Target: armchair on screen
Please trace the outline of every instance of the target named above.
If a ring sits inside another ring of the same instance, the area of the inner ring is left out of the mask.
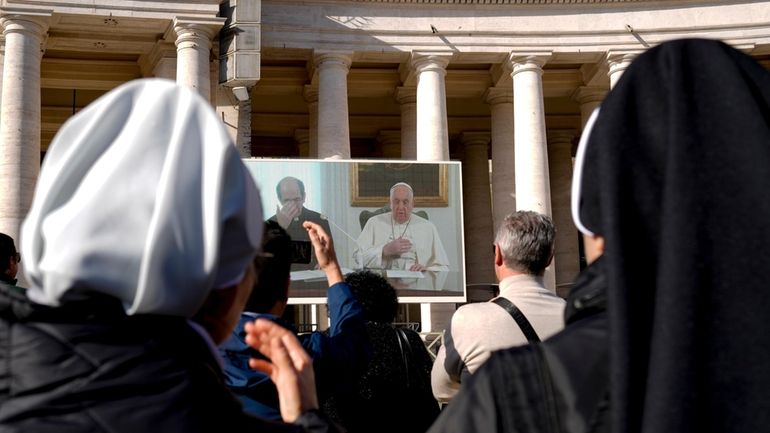
[[[378,209],[372,211],[366,210],[361,211],[359,215],[359,220],[362,231],[365,226],[367,221],[372,217],[386,212],[390,212],[391,210],[390,206],[385,206]],[[427,212],[423,210],[412,211],[412,214],[417,215],[427,220],[429,219]]]

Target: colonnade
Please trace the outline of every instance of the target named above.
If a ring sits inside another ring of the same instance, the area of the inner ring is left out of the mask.
[[[466,255],[466,277],[468,283],[485,283],[495,281],[491,257],[484,254],[494,242],[494,229],[511,210],[533,210],[551,216],[558,228],[555,259],[545,276],[547,286],[565,296],[579,271],[578,234],[571,221],[570,203],[573,145],[580,132],[576,130],[558,130],[546,131],[542,74],[551,52],[511,53],[502,67],[512,76],[508,83],[489,88],[483,99],[491,106],[490,132],[469,131],[462,134],[465,245]],[[450,62],[450,56],[427,53],[413,53],[409,62],[417,86],[404,85],[395,89],[394,95],[400,107],[401,131],[381,131],[377,138],[385,157],[397,157],[400,143],[400,159],[424,161],[445,161],[449,159],[448,125],[446,103],[446,69]],[[346,77],[349,71],[352,52],[324,52],[315,54],[314,63],[319,72],[317,87],[306,86],[305,94],[309,105],[310,127],[309,156],[321,158],[337,158],[350,156]],[[583,125],[610,89],[594,86],[583,86],[574,91],[573,98],[580,106]],[[455,308],[438,304],[426,305],[422,306],[423,330],[430,330],[431,324],[442,324]],[[637,52],[607,54],[610,84],[614,86]],[[491,145],[492,175],[490,188],[488,152]],[[316,145],[313,136],[315,130],[318,136]]]
[[[560,230],[554,269],[547,274],[547,285],[558,290],[567,289],[578,270],[577,236],[569,217],[569,184],[571,176],[571,149],[579,131],[568,130],[546,131],[542,74],[552,53],[546,52],[509,54],[503,66],[511,78],[489,88],[484,97],[491,109],[489,132],[468,131],[462,134],[466,248],[466,273],[468,283],[494,282],[491,256],[475,252],[488,252],[493,241],[493,230],[512,209],[534,210],[552,216]],[[0,154],[0,231],[18,239],[20,225],[31,203],[40,163],[40,74],[43,48],[52,14],[38,11],[4,11],[0,20],[5,38],[4,67],[2,71],[2,101],[0,105],[0,138],[3,148]],[[400,108],[402,129],[381,131],[378,137],[385,157],[424,161],[449,161],[449,131],[445,80],[451,55],[432,53],[412,53],[408,66],[415,80],[393,90]],[[347,51],[320,51],[313,54],[314,84],[305,86],[303,94],[309,113],[308,129],[295,131],[295,137],[304,154],[320,158],[350,159],[350,137],[347,81],[354,53]],[[176,18],[172,24],[176,57],[171,64],[167,55],[157,62],[152,73],[173,78],[210,99],[212,80],[210,62],[212,43],[223,23],[220,19]],[[609,90],[592,86],[577,88],[573,98],[580,106],[583,123]],[[637,53],[610,52],[606,57],[612,87]],[[423,315],[445,314],[438,305],[426,306]],[[488,152],[491,147],[492,176],[490,189]],[[430,322],[443,324],[444,317],[436,317]]]
[[[0,11],[0,22],[5,40],[5,45],[2,74],[2,100],[0,104],[0,204],[0,232],[5,233],[18,241],[21,224],[31,205],[41,161],[41,65],[48,29],[53,15],[52,11],[15,8]],[[192,88],[209,100],[211,89],[210,56],[213,40],[224,22],[224,18],[200,19],[174,19],[173,26],[176,36],[176,81]],[[167,62],[156,66],[156,71],[169,73]]]

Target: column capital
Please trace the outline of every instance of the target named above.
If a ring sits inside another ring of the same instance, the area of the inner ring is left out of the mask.
[[[509,54],[508,59],[512,70],[511,75],[512,77],[521,72],[532,71],[542,74],[542,68],[551,57],[553,53],[550,51],[544,51],[540,52],[513,52]]]
[[[303,89],[303,97],[305,101],[312,104],[318,102],[318,87],[311,85],[305,85]]]
[[[643,50],[607,50],[606,59],[610,69],[608,76],[615,72],[625,70],[628,66]]]
[[[410,60],[410,64],[417,74],[428,71],[436,71],[443,74],[446,74],[446,68],[448,65],[452,56],[451,54],[437,54],[421,53],[413,52]]]
[[[158,40],[153,46],[149,53],[144,54],[139,58],[138,63],[143,76],[149,76],[153,75],[153,70],[159,63],[165,59],[176,62],[177,58],[177,50],[175,45],[170,42],[163,40]]]
[[[603,87],[593,86],[583,86],[576,89],[571,96],[571,99],[580,104],[595,102],[602,102],[609,90]]]
[[[410,86],[403,86],[401,87],[397,87],[394,96],[396,100],[399,104],[412,104],[416,103],[416,87]]]
[[[296,129],[294,130],[294,134],[293,136],[296,142],[301,145],[305,144],[309,144],[310,138],[310,134],[308,129]]]
[[[335,67],[343,69],[347,72],[349,70],[352,63],[352,57],[353,53],[350,51],[330,51],[324,50],[322,51],[318,50],[313,52],[313,64],[316,69],[320,69],[323,67]]]
[[[466,147],[477,146],[482,146],[487,147],[491,140],[491,136],[490,132],[484,131],[469,131],[461,133],[460,140],[462,145]]]
[[[569,145],[571,146],[574,140],[578,135],[578,131],[573,129],[557,129],[553,130],[547,130],[547,141],[549,146]]]
[[[400,145],[401,141],[401,130],[380,130],[376,137],[376,141],[383,146],[388,145]]]
[[[483,99],[487,104],[494,105],[505,103],[513,103],[513,94],[512,89],[510,85],[503,88],[504,87],[491,87],[486,90],[483,96]]]
[[[0,25],[3,29],[3,35],[10,33],[26,33],[42,39],[43,35],[47,32],[53,12],[52,10],[43,10],[20,8],[12,8],[4,7],[0,9]]]
[[[173,29],[177,36],[175,42],[178,48],[181,43],[189,42],[194,44],[202,42],[210,44],[213,39],[217,34],[225,22],[225,17],[207,18],[202,18],[178,16],[173,19]]]

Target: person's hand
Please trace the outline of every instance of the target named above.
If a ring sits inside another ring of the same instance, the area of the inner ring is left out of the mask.
[[[398,256],[410,250],[412,246],[412,242],[407,239],[403,238],[398,238],[384,245],[383,250],[383,256]]]
[[[331,237],[325,231],[322,226],[306,220],[303,225],[307,232],[314,249],[319,268],[325,272],[330,286],[339,282],[343,279],[334,248],[333,241]]]
[[[300,215],[302,207],[302,204],[292,201],[281,207],[279,205],[276,210],[276,219],[278,223],[282,228],[287,229],[290,224],[291,224],[292,220]]]
[[[245,323],[246,343],[268,357],[271,361],[253,358],[249,361],[250,367],[268,375],[274,383],[278,392],[281,416],[285,422],[294,422],[302,413],[319,407],[316,392],[312,360],[293,333],[272,321],[264,319],[258,319],[252,323]]]
[[[412,271],[417,271],[421,272],[426,270],[427,269],[426,266],[422,265],[418,263],[416,263],[412,265],[409,270]]]

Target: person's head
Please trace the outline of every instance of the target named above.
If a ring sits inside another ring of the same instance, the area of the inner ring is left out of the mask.
[[[3,266],[0,270],[5,278],[6,281],[11,281],[15,279],[18,271],[18,265],[21,259],[12,238],[4,233],[0,233],[0,266]]]
[[[392,211],[393,218],[397,223],[402,224],[409,220],[414,206],[413,198],[413,191],[410,185],[400,182],[393,185],[390,190],[390,204]]]
[[[362,307],[366,320],[381,323],[393,323],[398,309],[398,300],[395,289],[380,275],[366,270],[353,272],[347,275],[345,279]]]
[[[495,268],[499,278],[504,278],[506,274],[511,272],[541,276],[552,260],[554,249],[555,228],[549,217],[532,211],[518,211],[506,216],[498,228],[495,239]]]
[[[280,180],[276,186],[276,194],[282,206],[293,202],[303,205],[306,197],[304,183],[300,180],[294,177],[288,176]]]
[[[127,83],[101,97],[65,123],[52,142],[41,169],[32,206],[22,227],[21,246],[31,287],[27,295],[35,302],[56,307],[75,296],[82,298],[92,292],[119,298],[127,314],[154,314],[199,319],[216,339],[228,334],[233,316],[225,306],[234,305],[239,313],[251,287],[251,262],[259,247],[262,234],[262,214],[258,189],[211,105],[196,92],[168,80],[146,79]]]
[[[257,271],[257,281],[244,310],[257,313],[271,313],[280,316],[285,308],[288,296],[292,255],[291,238],[287,233],[276,221],[268,220],[265,224],[262,251],[254,260],[254,264]]]
[[[752,331],[765,328],[770,297],[766,282],[770,276],[770,205],[766,192],[770,186],[770,72],[749,56],[721,42],[710,40],[679,40],[661,44],[638,55],[586,125],[578,148],[573,179],[573,218],[578,229],[589,237],[602,237],[605,246],[602,257],[592,265],[601,287],[606,285],[609,337],[610,408],[614,431],[753,431],[765,429],[766,421],[752,416],[765,410],[770,379],[763,366],[770,364],[770,334]],[[671,411],[671,407],[687,407],[686,411]]]

